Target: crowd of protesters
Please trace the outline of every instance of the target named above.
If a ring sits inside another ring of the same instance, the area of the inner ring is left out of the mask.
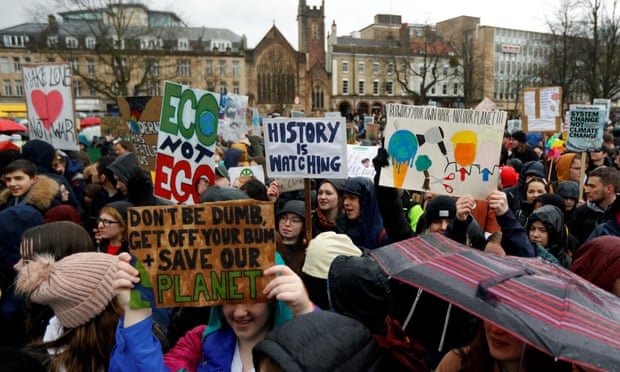
[[[620,189],[619,158],[614,145],[586,154],[565,153],[551,159],[533,148],[545,148],[544,140],[519,131],[505,134],[498,187],[483,201],[464,194],[458,198],[381,186],[378,182],[381,168],[388,165],[388,154],[380,145],[374,162],[375,178],[313,179],[312,200],[308,203],[298,191],[281,192],[276,179],[263,182],[246,176],[230,181],[228,169],[238,166],[266,164],[262,137],[249,134],[238,143],[218,141],[213,181],[202,177],[195,186],[202,202],[250,199],[275,202],[276,265],[264,273],[278,275],[264,290],[273,302],[216,306],[212,308],[131,309],[129,291],[141,278],[131,263],[131,248],[128,243],[127,208],[172,204],[154,195],[152,176],[140,168],[130,141],[109,138],[101,143],[101,157],[91,160],[85,151],[62,151],[41,140],[28,141],[21,149],[0,151],[0,171],[3,181],[0,197],[0,348],[0,368],[59,371],[181,371],[305,371],[429,371],[569,371],[572,365],[554,360],[498,327],[456,308],[447,322],[448,302],[423,292],[414,319],[406,319],[411,300],[419,290],[391,280],[367,252],[424,233],[438,233],[490,254],[538,257],[570,269],[600,287],[620,297],[620,199],[615,198]],[[312,205],[311,221],[306,221],[306,205]],[[84,148],[94,144],[79,138]]]

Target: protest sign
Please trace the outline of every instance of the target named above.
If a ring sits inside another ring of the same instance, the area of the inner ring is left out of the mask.
[[[528,132],[547,132],[551,131],[556,132],[560,131],[560,127],[562,119],[562,87],[541,87],[539,88],[524,88],[522,91],[522,123],[523,131]]]
[[[236,94],[228,93],[220,96],[221,124],[218,133],[223,136],[224,140],[235,143],[240,141],[244,137],[248,130],[248,127],[246,122],[248,106],[248,96],[241,96]]]
[[[166,206],[130,208],[128,212],[129,230],[129,244],[132,254],[136,256],[138,271],[145,270],[152,285],[156,307],[166,307],[208,306],[226,303],[255,302],[269,301],[262,292],[270,278],[263,276],[263,270],[275,264],[275,229],[273,203],[253,200],[240,200],[187,206]]]
[[[101,119],[101,135],[104,136],[118,137],[125,138],[129,138],[129,129],[125,120],[121,119],[120,117],[110,116],[103,116]]]
[[[347,145],[348,171],[348,177],[363,176],[373,179],[376,172],[372,160],[377,155],[378,147],[374,146],[369,146]]]
[[[291,191],[304,190],[304,178],[280,178],[276,180],[280,192],[286,192]],[[270,186],[266,185],[268,187]]]
[[[214,184],[215,150],[219,109],[217,97],[212,93],[166,81],[164,87],[160,124],[157,146],[156,172],[154,188],[155,195],[174,202],[191,204],[199,202],[199,195],[195,186],[201,176],[207,176],[210,184]]]
[[[264,168],[260,164],[255,166],[248,166],[232,167],[228,168],[229,179],[233,185],[238,178],[242,177],[246,177],[250,178],[254,177],[262,183],[265,184]]]
[[[380,185],[458,196],[469,194],[479,199],[486,199],[488,192],[497,188],[499,172],[499,161],[506,113],[502,111],[483,111],[459,109],[438,108],[397,104],[387,104],[387,121],[385,131],[385,142],[391,166],[382,169],[380,181]]]
[[[601,106],[604,108],[605,114],[605,120],[609,119],[609,115],[611,108],[611,99],[599,98],[594,98],[592,104],[596,106]]]
[[[117,100],[122,120],[124,120],[129,131],[131,141],[134,147],[134,152],[141,168],[150,172],[156,170],[156,163],[157,145],[160,123],[160,119],[162,100],[162,96],[142,96],[138,97],[118,97]]]
[[[601,148],[603,141],[604,126],[606,121],[606,109],[597,105],[570,105],[568,125],[568,133],[566,142],[566,146],[569,151],[574,152],[595,151]]]
[[[28,132],[30,140],[37,139],[50,143],[57,149],[70,150],[79,150],[72,92],[73,86],[71,67],[67,64],[56,64],[32,65],[24,64],[22,68],[27,107],[28,107]]]
[[[346,130],[345,123],[340,119],[318,118],[273,118],[264,120],[264,131],[267,173],[269,177],[294,178],[315,178],[319,176],[326,178],[345,178],[347,174],[346,153]]]

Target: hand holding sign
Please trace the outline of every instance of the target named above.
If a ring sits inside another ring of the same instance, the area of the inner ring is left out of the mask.
[[[139,272],[131,264],[132,256],[127,253],[121,253],[119,256],[119,260],[116,266],[117,271],[114,278],[113,287],[117,296],[119,303],[123,306],[125,319],[123,324],[125,328],[130,326],[150,316],[152,311],[150,307],[138,309],[133,309],[130,307],[131,297],[131,289],[140,282]]]
[[[263,275],[267,276],[277,274],[278,276],[267,284],[263,292],[271,299],[276,299],[286,303],[290,308],[292,313],[296,316],[308,313],[313,311],[313,305],[309,298],[305,288],[301,279],[291,268],[285,265],[276,265],[264,270]]]

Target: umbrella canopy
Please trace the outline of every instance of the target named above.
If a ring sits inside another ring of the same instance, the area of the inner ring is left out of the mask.
[[[370,253],[392,278],[423,289],[510,332],[527,343],[559,359],[590,367],[607,370],[618,370],[620,363],[620,299],[559,266],[539,259],[509,256],[501,257],[472,249],[438,234],[428,234],[379,248]]]
[[[101,122],[101,119],[98,117],[88,117],[80,119],[80,126],[81,128],[85,128],[93,126],[99,126]]]
[[[0,133],[26,132],[28,129],[27,127],[19,123],[12,120],[1,118],[0,119]]]

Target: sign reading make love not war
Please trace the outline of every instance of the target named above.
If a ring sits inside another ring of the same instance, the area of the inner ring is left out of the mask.
[[[570,105],[568,124],[568,132],[566,146],[569,151],[575,152],[592,151],[600,149],[602,145],[604,128],[607,117],[607,113],[605,107],[594,105]]]
[[[71,70],[69,64],[48,64],[44,65],[23,65],[22,67],[29,121],[29,139],[39,139],[51,144],[56,148],[66,150],[78,150],[77,128],[75,119],[72,92],[73,86]]]
[[[138,269],[144,286],[152,288],[155,304],[159,307],[171,307],[208,306],[226,303],[253,302],[268,302],[263,290],[271,278],[263,275],[263,270],[275,264],[275,228],[273,203],[250,200],[240,200],[185,206],[167,206],[130,208],[128,212],[129,230],[129,246],[136,259],[134,266]]]
[[[156,173],[154,189],[155,195],[179,203],[194,204],[199,202],[199,196],[195,186],[202,175],[209,179],[212,185],[214,181],[215,149],[217,137],[217,131],[219,107],[217,94],[206,91],[192,88],[171,82],[165,82],[157,147]]]
[[[347,178],[347,172],[346,123],[340,118],[273,118],[263,120],[267,172],[268,176],[274,178],[314,178],[320,176],[324,178]]]
[[[380,185],[458,196],[469,194],[478,199],[486,199],[488,192],[497,188],[501,147],[506,113],[502,111],[486,111],[442,108],[396,104],[386,104],[387,120],[385,131],[385,146],[389,155],[390,166],[381,170]]]

